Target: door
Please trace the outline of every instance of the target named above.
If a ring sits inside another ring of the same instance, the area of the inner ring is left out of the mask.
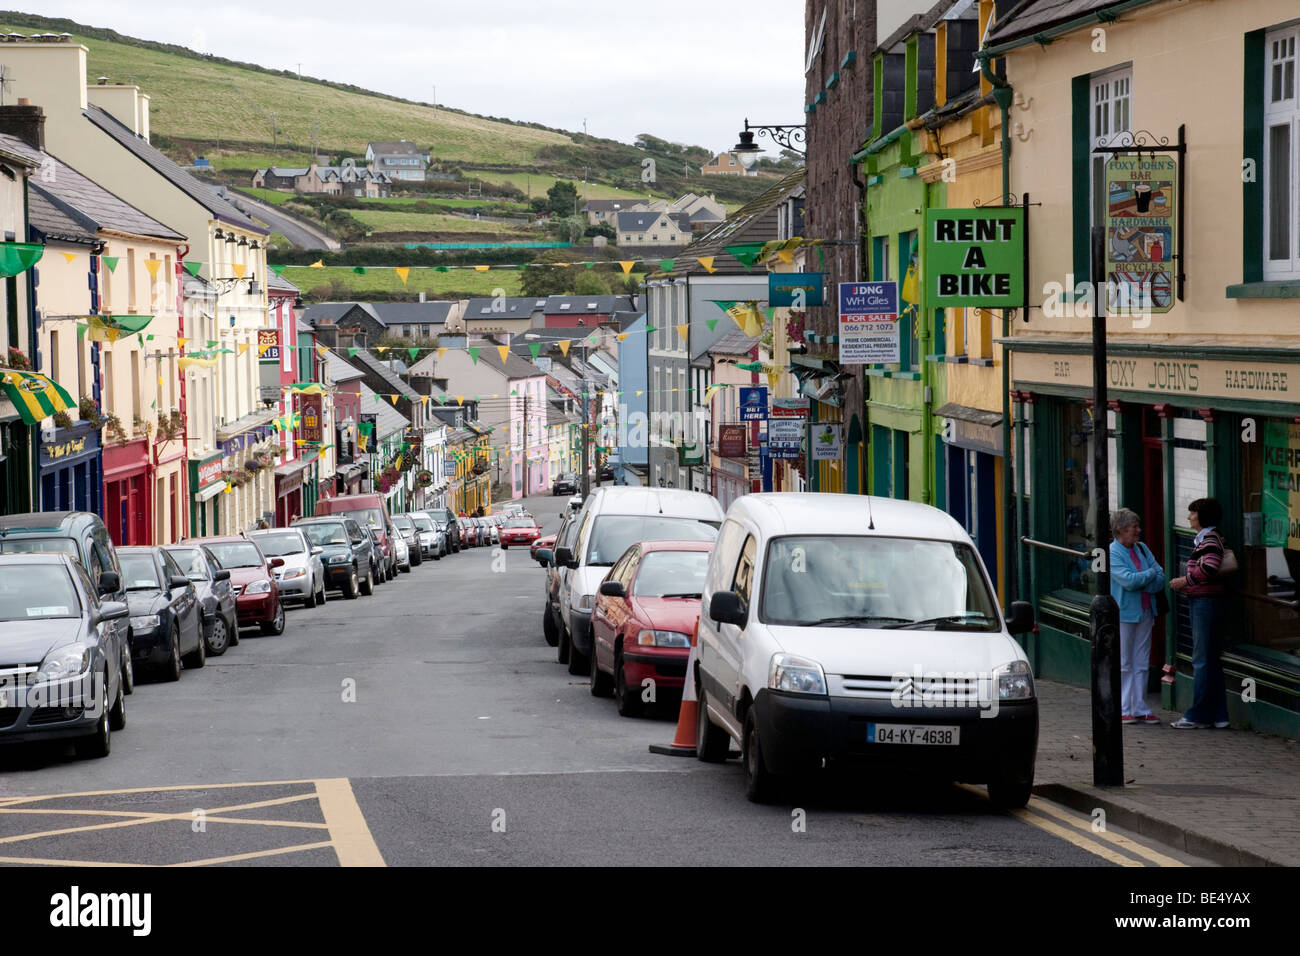
[[[724,704],[733,715],[736,711],[736,703],[740,698],[744,680],[744,630],[739,626],[728,623],[718,623],[718,667],[715,675],[726,698]],[[752,618],[756,610],[752,603],[757,544],[754,536],[748,535],[745,541],[727,589],[736,592]]]
[[[195,589],[192,583],[187,583],[184,587],[173,588],[170,583],[173,576],[187,577],[175,560],[168,552],[164,551],[160,554],[162,566],[162,574],[171,598],[171,604],[179,625],[182,654],[197,650],[202,637],[202,628],[201,615]]]
[[[1168,523],[1165,512],[1163,447],[1159,437],[1159,419],[1150,408],[1143,418],[1142,461],[1143,470],[1142,539],[1165,571],[1166,581],[1175,576],[1165,559],[1164,529]],[[1166,659],[1165,649],[1166,643],[1163,617],[1158,619],[1152,631],[1149,675],[1153,678],[1160,674]]]

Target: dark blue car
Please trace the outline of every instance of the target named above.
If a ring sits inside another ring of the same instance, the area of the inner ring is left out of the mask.
[[[161,678],[168,681],[179,680],[182,667],[199,668],[206,663],[206,647],[203,638],[201,609],[195,588],[170,554],[160,547],[123,547],[116,550],[122,570],[121,579],[130,609],[131,633],[131,655],[136,664],[157,670]]]

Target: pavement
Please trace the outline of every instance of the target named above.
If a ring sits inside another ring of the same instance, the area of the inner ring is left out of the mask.
[[[1088,689],[1045,680],[1037,682],[1040,704],[1040,725],[1035,794],[1089,814],[1104,810],[1108,826],[1116,825],[1184,852],[1225,866],[1258,865],[1300,866],[1300,742],[1250,731],[1224,730],[1174,730],[1168,725],[1181,714],[1159,709],[1158,695],[1149,700],[1163,724],[1124,726],[1124,787],[1093,787],[1090,694]]]

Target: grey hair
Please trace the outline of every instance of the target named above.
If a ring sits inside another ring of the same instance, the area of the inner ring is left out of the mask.
[[[1136,512],[1126,508],[1121,508],[1111,513],[1110,518],[1110,526],[1112,534],[1116,534],[1121,531],[1135,524],[1139,524],[1141,519]]]

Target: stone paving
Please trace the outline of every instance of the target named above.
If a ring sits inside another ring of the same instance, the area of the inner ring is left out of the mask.
[[[1157,694],[1149,702],[1163,724],[1124,726],[1124,788],[1093,787],[1089,689],[1042,679],[1037,684],[1040,702],[1040,732],[1035,782],[1038,794],[1089,813],[1098,808],[1105,810],[1108,821],[1224,865],[1300,865],[1300,743],[1285,738],[1238,730],[1174,730],[1168,725],[1181,715],[1160,709]]]

